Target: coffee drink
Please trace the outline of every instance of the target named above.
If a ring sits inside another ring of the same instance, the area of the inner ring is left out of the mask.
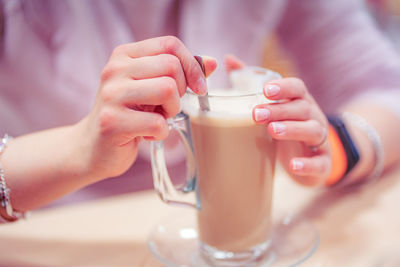
[[[267,125],[254,123],[251,112],[257,104],[271,103],[263,94],[263,86],[265,82],[280,78],[279,74],[262,68],[247,67],[230,73],[232,87],[224,89],[209,86],[208,95],[201,98],[188,91],[182,98],[181,104],[182,110],[169,124],[170,128],[178,132],[186,152],[187,176],[184,185],[174,186],[167,170],[162,142],[154,142],[152,148],[152,165],[155,188],[163,201],[172,204],[184,205],[196,208],[197,212],[199,247],[200,256],[194,260],[198,266],[253,266],[261,261],[268,262],[270,244],[272,195],[276,155],[275,142],[269,134]],[[201,105],[206,97],[207,108]]]
[[[268,239],[270,227],[272,192],[275,163],[275,144],[268,132],[266,125],[256,125],[250,116],[213,116],[212,112],[190,117],[191,126],[197,164],[198,183],[200,195],[201,207],[198,213],[198,225],[200,241],[219,250],[237,252],[265,243]]]

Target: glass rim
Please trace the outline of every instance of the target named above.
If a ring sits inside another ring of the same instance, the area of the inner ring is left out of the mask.
[[[203,97],[212,98],[231,98],[248,97],[252,97],[261,95],[265,94],[264,93],[263,87],[261,90],[250,91],[246,91],[242,93],[236,93],[239,91],[235,91],[235,94],[231,95],[224,95],[207,92],[207,94]],[[276,77],[267,80],[270,81],[277,79],[281,79],[282,77],[280,74],[272,70],[265,68],[257,66],[246,66],[240,70],[256,73],[254,74],[263,76],[267,75],[271,75]],[[190,95],[198,97],[199,95],[195,94],[191,89],[187,88],[186,92]],[[225,92],[229,92],[231,88],[226,88]]]
[[[215,94],[207,92],[207,94],[203,96],[199,95],[188,89],[186,92],[186,94],[196,97],[218,98],[231,98],[248,97],[252,97],[262,95],[264,95],[264,92],[262,91],[246,92],[236,94],[232,95]],[[230,90],[231,89],[227,89],[226,92],[229,92]]]

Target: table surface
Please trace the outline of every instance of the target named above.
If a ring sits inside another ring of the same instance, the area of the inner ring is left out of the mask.
[[[16,223],[0,225],[0,266],[163,266],[150,254],[146,243],[150,232],[159,221],[169,215],[180,211],[181,207],[172,207],[163,203],[153,191],[135,193],[115,196],[99,200],[33,212],[29,218]],[[293,212],[306,216],[318,229],[320,236],[320,244],[315,254],[301,266],[369,266],[373,267],[386,266],[400,266],[400,214],[399,210],[400,200],[400,168],[387,172],[377,183],[345,190],[327,190],[306,188],[296,184],[289,179],[281,169],[277,173],[275,183],[274,210],[282,213]]]

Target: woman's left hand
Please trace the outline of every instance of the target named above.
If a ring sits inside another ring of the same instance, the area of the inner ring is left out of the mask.
[[[267,124],[270,135],[278,141],[278,156],[281,163],[294,180],[304,185],[313,186],[321,184],[328,178],[331,168],[331,156],[330,147],[327,139],[328,131],[328,122],[326,117],[312,96],[308,91],[303,81],[297,78],[285,78],[266,83],[264,87],[264,94],[266,98],[278,102],[258,105],[253,110],[253,119],[258,124]],[[232,56],[228,56],[225,61],[226,66],[228,71],[240,68],[243,64]]]
[[[253,110],[253,119],[260,124],[267,124],[269,132],[274,139],[278,140],[278,156],[282,164],[295,180],[304,185],[313,186],[323,183],[329,175],[331,168],[331,156],[329,144],[327,140],[328,130],[328,122],[324,114],[307,89],[304,83],[299,78],[285,78],[264,84],[264,94],[267,99],[279,102],[257,105]]]

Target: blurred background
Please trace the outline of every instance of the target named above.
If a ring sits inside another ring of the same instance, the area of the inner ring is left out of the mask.
[[[400,0],[364,0],[371,16],[373,17],[378,27],[384,32],[386,37],[391,40],[400,53]],[[294,64],[281,48],[278,38],[273,34],[270,36],[266,37],[266,44],[263,59],[263,67],[267,67],[276,71],[284,76],[296,76],[296,68]]]

